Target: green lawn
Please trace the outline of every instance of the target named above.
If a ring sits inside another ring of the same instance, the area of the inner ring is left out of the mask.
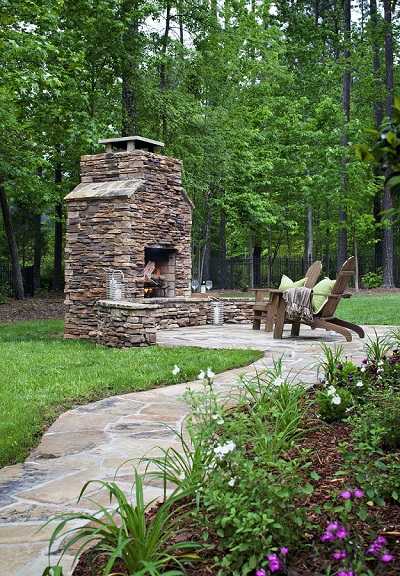
[[[157,346],[125,350],[102,348],[83,340],[66,340],[62,339],[63,321],[34,321],[0,325],[0,467],[24,460],[34,445],[38,443],[45,428],[62,412],[76,404],[80,404],[106,397],[196,379],[200,370],[209,367],[216,373],[235,367],[247,365],[262,356],[262,352],[247,350],[212,350],[184,347],[173,348]],[[175,363],[182,371],[175,377],[172,373]]]
[[[337,310],[336,315],[340,318],[355,323],[365,325],[365,324],[376,325],[400,326],[400,294],[359,294],[355,293],[348,299],[342,299]]]

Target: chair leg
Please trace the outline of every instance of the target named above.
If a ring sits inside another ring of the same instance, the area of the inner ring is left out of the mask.
[[[282,297],[277,308],[273,337],[275,339],[282,339],[283,330],[285,318],[286,306],[286,304]]]
[[[292,336],[299,336],[300,328],[300,320],[295,320],[290,324],[292,324],[291,333]]]
[[[253,322],[252,329],[255,330],[260,330],[262,317],[262,312],[260,311],[254,311],[253,316]]]

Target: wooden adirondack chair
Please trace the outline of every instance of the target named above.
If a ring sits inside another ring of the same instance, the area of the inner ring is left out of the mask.
[[[272,332],[276,313],[279,302],[279,297],[283,294],[283,290],[271,289],[255,289],[256,294],[255,303],[253,307],[253,329],[258,330],[260,329],[262,319],[265,315],[265,331]],[[315,285],[322,269],[322,264],[319,260],[311,264],[305,275],[306,280],[304,286],[308,288],[313,288]],[[265,294],[269,294],[269,299],[265,300]]]
[[[320,311],[313,315],[313,321],[310,325],[313,329],[318,328],[322,328],[328,331],[335,331],[343,335],[347,341],[352,341],[352,336],[350,330],[355,331],[362,339],[365,335],[363,329],[358,325],[339,319],[334,315],[341,298],[349,298],[352,294],[344,293],[348,285],[351,278],[355,272],[355,259],[353,255],[342,265],[332,290],[332,293],[326,296],[327,300]],[[294,336],[299,336],[300,322],[291,322],[284,316],[285,310],[285,303],[282,297],[276,319],[274,334],[274,338],[282,338],[283,324],[288,322],[292,324],[291,334]]]

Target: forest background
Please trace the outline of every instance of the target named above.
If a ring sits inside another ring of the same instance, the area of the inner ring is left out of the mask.
[[[381,167],[360,162],[354,148],[375,138],[366,133],[392,115],[395,89],[399,81],[399,43],[400,6],[393,0],[249,0],[2,0],[0,6],[0,197],[3,226],[0,232],[0,264],[11,264],[17,299],[25,297],[20,265],[33,265],[35,288],[63,289],[64,198],[78,184],[80,155],[105,152],[97,140],[135,134],[165,142],[164,154],[183,159],[183,185],[195,205],[192,242],[194,277],[207,280],[212,259],[240,258],[258,262],[261,258],[290,257],[335,259],[339,267],[349,254],[369,255],[382,265],[383,287],[393,287],[399,228],[390,218],[382,221],[380,212],[398,207],[396,193],[385,185]]]

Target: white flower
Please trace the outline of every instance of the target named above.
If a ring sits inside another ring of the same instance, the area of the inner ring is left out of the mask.
[[[327,395],[330,396],[335,394],[336,393],[336,389],[332,384],[327,390]]]
[[[231,478],[228,483],[229,486],[234,486],[235,482],[235,478]]]
[[[281,377],[276,377],[274,381],[273,382],[274,386],[280,387],[278,386],[280,386],[284,383],[284,379]]]
[[[378,366],[382,366],[384,363],[381,359],[378,363]]]
[[[208,367],[207,372],[207,378],[211,379],[215,377],[215,375],[212,371],[210,367]]]
[[[202,370],[201,370],[198,376],[199,381],[200,380],[204,380],[205,376],[205,372]]]
[[[214,453],[218,455],[223,455],[228,453],[236,448],[236,444],[232,441],[229,441],[222,445],[217,445],[214,449]]]
[[[381,373],[384,372],[384,368],[381,367],[377,369],[377,373]]]
[[[356,387],[361,387],[363,386],[363,382],[360,380],[356,383]]]
[[[216,420],[217,421],[216,423],[220,425],[224,423],[224,421],[222,417],[218,414],[214,414],[213,416],[212,414],[212,419]]]
[[[180,368],[176,365],[174,365],[174,369],[173,369],[172,373],[174,376],[178,374],[180,372]]]
[[[366,367],[364,364],[360,369],[361,372],[365,372],[366,371]]]
[[[341,402],[341,397],[338,395],[334,395],[331,400],[332,404],[334,404],[339,405]]]

